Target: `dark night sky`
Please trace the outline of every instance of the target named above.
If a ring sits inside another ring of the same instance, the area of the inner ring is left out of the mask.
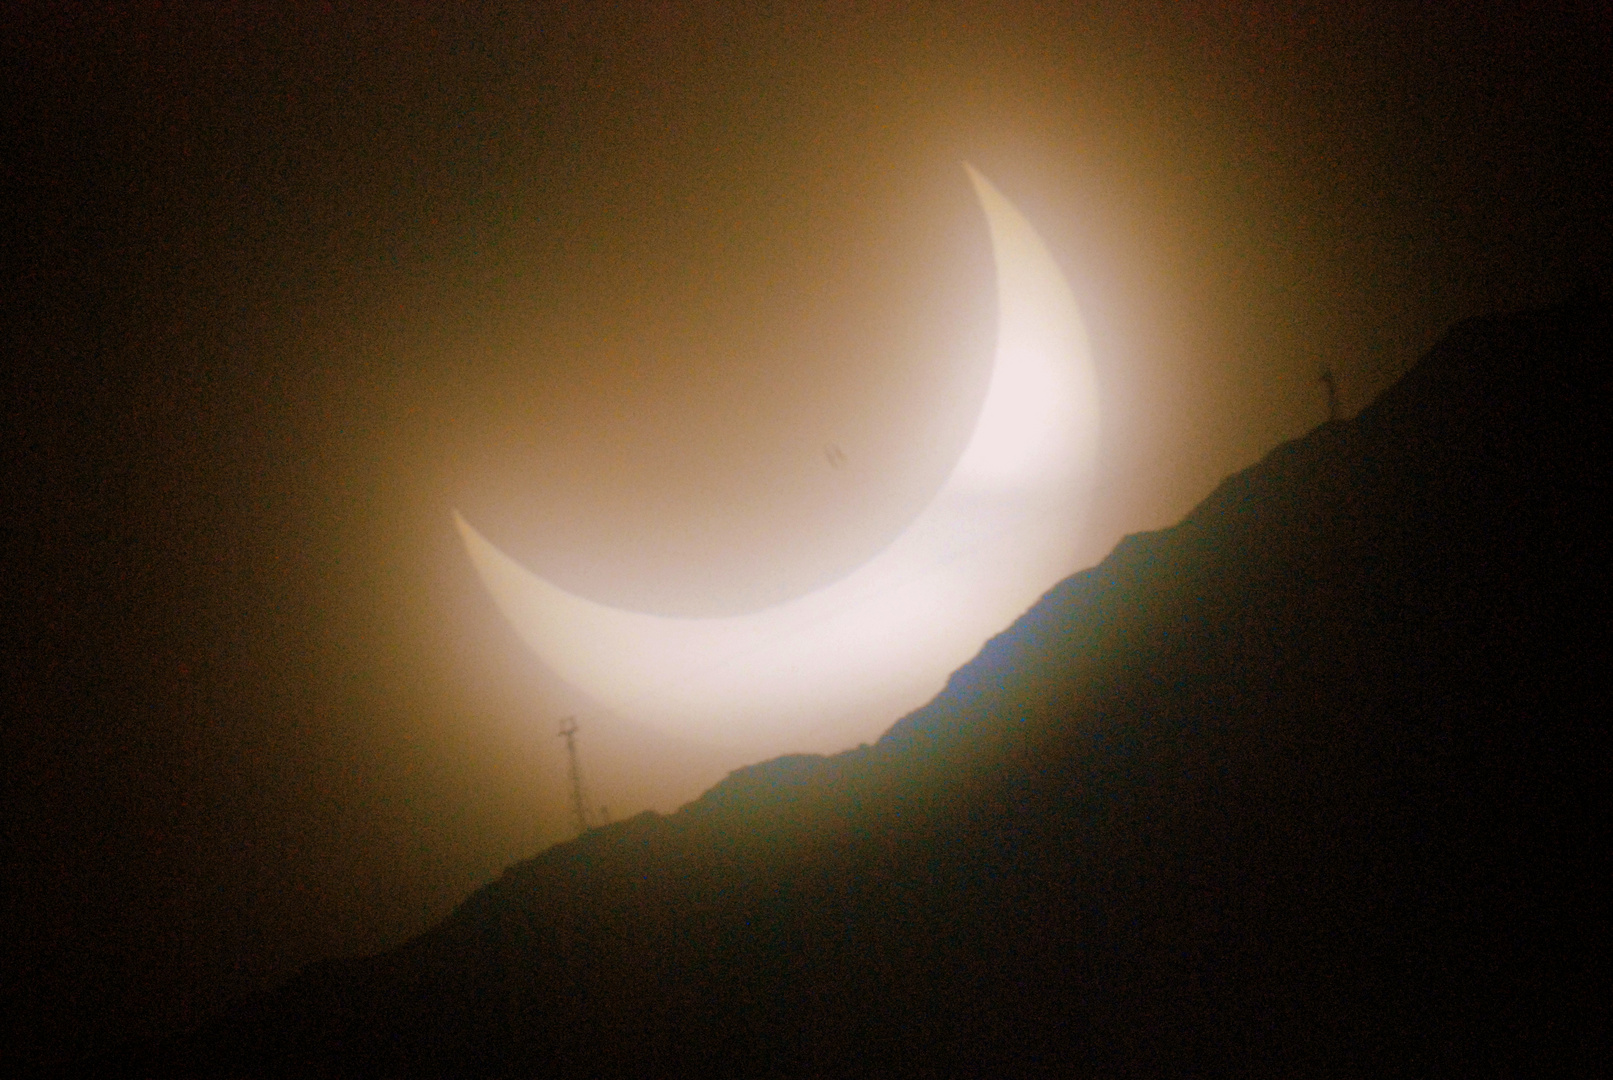
[[[5,1006],[10,1046],[169,1027],[321,956],[373,951],[421,930],[502,867],[567,834],[554,718],[580,704],[529,659],[480,590],[451,529],[452,507],[478,508],[536,570],[599,600],[683,615],[750,610],[834,579],[878,550],[927,499],[962,446],[989,367],[991,258],[959,161],[973,161],[1033,220],[1064,268],[1091,324],[1106,422],[1098,498],[1080,556],[1093,563],[1123,534],[1173,522],[1226,474],[1322,419],[1321,367],[1336,370],[1347,412],[1366,404],[1457,318],[1559,299],[1606,268],[1613,53],[1606,5],[1357,5],[941,5],[919,14],[880,5],[613,5],[609,12],[525,6],[401,14],[390,8],[7,7],[4,25],[5,470]],[[616,813],[677,806],[735,763],[625,725],[588,728],[592,785]],[[826,472],[824,446],[843,448],[846,469]]]

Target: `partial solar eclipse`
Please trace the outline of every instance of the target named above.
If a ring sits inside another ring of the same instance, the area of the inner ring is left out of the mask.
[[[946,678],[1072,569],[1098,446],[1098,395],[1088,339],[1078,306],[1056,263],[1026,218],[980,174],[966,166],[989,226],[997,279],[998,319],[993,371],[972,436],[944,484],[929,504],[889,546],[849,575],[816,591],[747,615],[710,618],[667,618],[603,605],[560,589],[507,556],[456,511],[455,522],[479,577],[518,635],[559,677],[612,711],[682,737],[759,755],[796,751],[832,752],[869,738],[940,691]]]

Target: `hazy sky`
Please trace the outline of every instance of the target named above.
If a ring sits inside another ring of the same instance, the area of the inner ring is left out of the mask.
[[[988,375],[994,305],[989,239],[960,162],[970,160],[1026,213],[1061,263],[1089,322],[1103,395],[1104,442],[1091,529],[1070,544],[1090,564],[1126,533],[1170,524],[1231,472],[1326,416],[1319,370],[1335,370],[1347,414],[1364,405],[1457,318],[1560,298],[1607,255],[1610,17],[1507,5],[1147,5],[1105,5],[565,5],[399,13],[392,7],[6,12],[5,245],[18,269],[4,299],[7,534],[6,912],[18,929],[6,1009],[18,1040],[76,1022],[165,1024],[322,955],[374,950],[420,930],[505,865],[568,833],[557,720],[575,709],[593,794],[618,814],[677,806],[732,765],[589,712],[532,661],[480,589],[451,524],[457,506],[538,573],[593,599],[675,615],[744,612],[833,580],[874,553],[925,504],[964,445]]]

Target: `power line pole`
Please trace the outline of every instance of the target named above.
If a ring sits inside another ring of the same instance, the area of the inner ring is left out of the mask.
[[[1339,419],[1340,413],[1337,384],[1333,372],[1328,368],[1324,368],[1321,373],[1319,379],[1326,391],[1328,414],[1328,422],[1335,422]]]
[[[574,717],[567,717],[562,721],[559,734],[565,741],[568,760],[572,807],[579,836],[590,829],[588,809],[582,782],[575,739],[578,728]]]

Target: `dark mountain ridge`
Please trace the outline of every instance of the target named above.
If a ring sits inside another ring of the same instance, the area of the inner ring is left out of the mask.
[[[1464,323],[1357,418],[1325,424],[1225,482],[1176,527],[1125,539],[1100,566],[1065,580],[878,743],[831,757],[790,756],[738,771],[675,815],[644,814],[555,847],[510,869],[423,936],[381,957],[321,964],[198,1031],[114,1064],[133,1074],[229,1076],[777,1075],[1304,1074],[1537,1070],[1546,1059],[1590,1072],[1605,1042],[1608,993],[1598,852],[1606,847],[1603,667],[1609,593],[1599,521],[1607,496],[1609,315],[1603,302]]]

